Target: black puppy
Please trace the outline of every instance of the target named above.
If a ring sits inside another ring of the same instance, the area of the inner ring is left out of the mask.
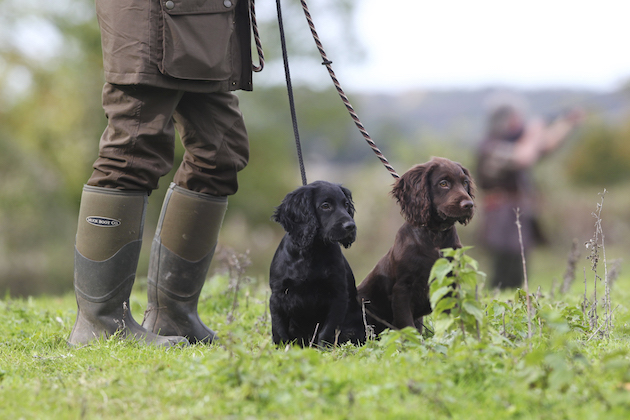
[[[270,305],[273,341],[277,344],[295,342],[301,346],[307,346],[312,342],[320,346],[350,341],[356,344],[364,343],[366,336],[353,273],[338,244],[347,248],[356,240],[356,227],[353,217],[355,211],[350,191],[338,185],[323,181],[316,181],[306,186],[300,187],[286,196],[273,215],[273,220],[281,224],[287,233],[277,248],[270,267],[270,286],[271,290]]]

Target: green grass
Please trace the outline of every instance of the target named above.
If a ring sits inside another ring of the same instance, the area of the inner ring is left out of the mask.
[[[199,307],[203,319],[220,333],[221,343],[210,346],[199,345],[167,350],[113,339],[70,350],[65,341],[75,319],[74,295],[21,299],[6,298],[0,302],[0,418],[47,419],[190,419],[226,418],[323,419],[480,419],[626,419],[630,410],[630,315],[625,305],[630,297],[630,277],[619,278],[612,295],[616,323],[608,338],[589,338],[592,332],[584,330],[580,309],[580,286],[565,297],[535,299],[534,338],[525,337],[522,293],[485,294],[480,303],[487,311],[480,330],[481,341],[472,332],[464,336],[456,330],[431,337],[422,337],[413,331],[392,332],[359,348],[348,345],[326,350],[275,347],[270,340],[270,321],[267,311],[268,289],[251,284],[241,288],[234,322],[226,323],[232,307],[233,294],[226,277],[216,276],[205,287]],[[146,302],[142,289],[132,295],[132,312],[139,321]],[[503,305],[507,308],[506,334],[497,307]]]

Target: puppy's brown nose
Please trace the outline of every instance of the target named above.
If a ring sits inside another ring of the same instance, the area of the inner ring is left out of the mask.
[[[463,210],[470,210],[472,209],[474,205],[473,201],[469,200],[465,200],[461,202],[460,205]]]

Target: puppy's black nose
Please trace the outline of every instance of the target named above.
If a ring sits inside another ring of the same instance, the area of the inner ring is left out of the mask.
[[[356,230],[356,224],[353,222],[355,221],[347,221],[342,224],[343,230],[344,228],[347,232],[351,232],[355,230]]]
[[[460,203],[461,208],[465,210],[470,210],[472,209],[474,205],[473,201],[469,200],[465,200]]]

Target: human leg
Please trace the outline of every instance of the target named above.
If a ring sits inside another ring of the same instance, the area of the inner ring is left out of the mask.
[[[123,337],[161,346],[170,346],[187,342],[181,337],[162,337],[149,333],[132,318],[129,297],[134,281],[141,245],[147,196],[146,192],[129,192],[99,187],[85,186],[82,196],[75,250],[75,265],[74,284],[78,310],[76,321],[68,341],[72,345],[86,344],[95,338],[105,338],[119,332]]]
[[[493,272],[489,287],[493,288],[508,289],[521,287],[523,283],[523,273],[522,258],[520,254],[512,252],[500,251],[494,251],[492,256],[493,260]]]
[[[94,165],[95,170],[83,192],[76,238],[74,282],[78,308],[77,320],[69,338],[71,345],[84,344],[95,338],[109,336],[118,331],[125,337],[165,346],[187,341],[181,337],[168,338],[149,333],[132,319],[129,298],[134,281],[141,246],[147,197],[150,191],[157,186],[157,180],[171,168],[174,131],[171,115],[181,94],[171,91],[155,91],[147,87],[117,86],[106,84],[103,93],[103,106],[108,118],[108,125],[101,139],[98,158]]]
[[[143,326],[154,333],[183,335],[193,342],[211,343],[216,334],[199,319],[197,305],[217,243],[219,232],[227,205],[227,196],[235,193],[238,187],[236,173],[247,164],[248,154],[247,136],[236,98],[233,94],[219,93],[215,94],[186,94],[178,107],[175,117],[182,141],[186,149],[184,159],[166,196],[152,248],[148,284],[148,297],[149,303]]]
[[[227,197],[216,197],[187,190],[172,183],[166,195],[152,247],[148,278],[148,305],[143,324],[149,331],[165,335],[178,335],[185,336],[193,343],[197,342],[212,343],[216,334],[200,320],[197,309],[198,302],[216,246],[221,225],[227,205]]]
[[[237,173],[247,165],[249,157],[249,145],[247,133],[237,97],[233,93],[223,92],[210,94],[186,93],[180,102],[174,115],[176,126],[185,149],[183,160],[176,173],[173,181],[179,186],[189,190],[220,197],[234,195],[238,189]]]
[[[150,192],[158,188],[158,180],[172,169],[174,154],[175,128],[173,115],[183,93],[176,91],[146,86],[124,86],[105,84],[103,91],[103,107],[109,122],[99,142],[99,154],[94,164],[94,170],[87,185],[125,190]]]

